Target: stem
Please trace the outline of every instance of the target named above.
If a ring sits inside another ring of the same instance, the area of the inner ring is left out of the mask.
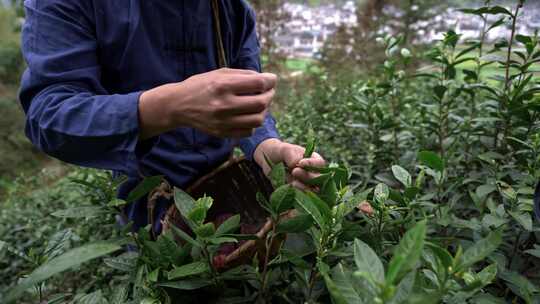
[[[397,164],[399,160],[399,148],[398,135],[399,115],[398,111],[399,103],[396,95],[392,93],[392,110],[394,118],[393,138],[394,152],[394,160]]]
[[[311,270],[308,286],[308,301],[312,300],[311,299],[314,286],[316,277],[317,277],[316,264],[315,264]]]
[[[507,53],[507,58],[505,70],[505,92],[507,92],[509,88],[510,82],[510,63],[512,51],[513,44],[515,35],[517,19],[520,7],[522,6],[521,2],[520,4],[518,4],[516,8],[515,13],[512,17],[512,23],[511,34],[508,48]]]
[[[519,245],[519,241],[521,236],[523,232],[522,229],[518,234],[515,241],[512,255],[510,259],[509,266],[508,264],[508,269],[512,270],[511,269],[511,267],[518,249]]]
[[[382,230],[384,216],[384,212],[382,209],[379,213],[378,230],[378,237],[379,253],[382,254],[383,250],[382,241],[383,243]]]
[[[481,80],[480,76],[482,69],[482,64],[481,59],[483,55],[483,48],[485,41],[486,32],[487,24],[487,19],[485,15],[482,15],[483,22],[482,33],[481,31],[480,42],[478,52],[478,56],[476,59],[476,77],[477,77],[476,81],[478,84]],[[470,138],[473,132],[472,122],[476,117],[476,95],[474,92],[471,96],[470,113],[471,117],[467,135],[465,159],[468,164],[469,157],[470,147],[471,149]]]
[[[512,17],[512,26],[510,39],[507,52],[507,57],[505,71],[505,82],[504,93],[505,98],[508,97],[510,88],[510,63],[513,45],[515,36],[517,19],[518,17],[519,11],[523,4],[521,0],[520,2],[516,7],[515,13]],[[506,118],[508,119],[503,119],[503,140],[506,140],[511,124],[510,118]],[[507,99],[503,99],[499,105],[499,109],[502,115],[506,111],[506,107]]]
[[[215,286],[219,285],[218,276],[218,274],[214,267],[211,256],[207,248],[207,244],[205,243],[202,248],[203,254],[206,258],[211,272],[213,282]]]
[[[262,275],[261,292],[261,296],[265,296],[267,292],[267,288],[268,274],[268,269],[269,257],[271,253],[271,247],[274,242],[274,241],[276,234],[276,226],[278,225],[279,219],[275,220],[273,218],[272,223],[272,229],[270,237],[265,241],[265,245],[266,249]]]

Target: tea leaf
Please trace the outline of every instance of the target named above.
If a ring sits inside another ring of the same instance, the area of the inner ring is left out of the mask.
[[[475,242],[472,246],[467,249],[463,254],[462,260],[458,267],[461,270],[465,269],[469,267],[477,262],[481,261],[498,248],[502,242],[502,234],[500,230],[492,232],[485,238]]]
[[[270,198],[270,204],[274,212],[279,214],[287,210],[292,208],[294,204],[296,192],[292,186],[288,185],[283,185],[275,190],[272,194]]]
[[[240,225],[240,215],[235,215],[230,217],[217,227],[216,232],[216,236],[219,236],[223,234],[233,233],[236,229],[237,230]]]
[[[64,229],[54,234],[49,240],[45,249],[44,254],[49,260],[61,254],[66,250],[69,245],[69,242],[73,236],[73,233],[71,229]]]
[[[198,237],[203,238],[208,238],[214,235],[216,230],[215,229],[214,223],[210,222],[208,223],[206,223],[194,229],[194,232]]]
[[[218,245],[226,243],[237,243],[238,241],[236,238],[228,236],[224,236],[220,237],[211,238],[207,241],[212,244]]]
[[[442,265],[443,266],[447,269],[451,266],[453,265],[453,258],[447,250],[438,246],[438,245],[430,243],[426,243],[427,246],[433,253],[437,258]]]
[[[313,219],[320,227],[324,229],[327,223],[331,217],[331,212],[326,203],[319,199],[316,195],[308,193],[297,192],[296,198],[296,202],[300,209],[311,215]]]
[[[374,194],[375,200],[380,203],[383,204],[387,201],[388,198],[390,193],[387,185],[385,184],[380,183],[375,187]]]
[[[147,275],[148,282],[149,281],[154,283],[157,282],[159,278],[160,268],[158,268],[156,269]]]
[[[396,289],[395,294],[390,303],[391,304],[406,303],[412,293],[416,277],[416,271],[412,271],[406,275],[397,286]]]
[[[427,227],[426,226],[426,219],[417,223],[414,227],[407,231],[399,243],[395,248],[393,257],[389,263],[387,276],[386,280],[388,284],[393,284],[401,277],[411,270],[415,268],[421,256],[425,240]]]
[[[393,166],[392,167],[392,171],[395,178],[399,181],[407,188],[411,187],[412,181],[411,175],[403,168],[399,166],[395,165]]]
[[[531,298],[532,298],[532,294],[540,292],[540,289],[536,285],[532,283],[525,277],[515,272],[506,271],[500,273],[499,277],[509,283],[508,285],[513,292],[522,298],[528,303],[532,303]]]
[[[359,239],[355,239],[354,246],[354,254],[355,262],[359,272],[364,276],[368,277],[375,282],[383,282],[385,277],[384,270],[382,263],[375,252],[366,244]]]
[[[107,300],[104,296],[101,290],[97,290],[97,291],[85,295],[78,299],[76,303],[79,304],[108,304]]]
[[[440,172],[444,170],[444,164],[441,158],[436,153],[429,151],[422,151],[418,153],[418,158],[420,162],[432,169],[436,170]]]
[[[286,184],[286,174],[287,174],[285,165],[282,163],[278,163],[273,166],[269,174],[269,177],[271,181],[274,188],[278,188]]]
[[[174,199],[175,205],[180,212],[183,216],[187,216],[196,206],[196,202],[191,196],[181,189],[176,187],[174,189]]]
[[[208,286],[212,285],[212,284],[211,280],[205,279],[192,279],[190,280],[186,280],[171,282],[159,283],[158,286],[181,290],[194,290],[202,288]]]
[[[353,279],[350,274],[351,273],[346,273],[342,264],[338,264],[337,266],[333,268],[331,278],[327,275],[324,276],[325,282],[335,304],[340,304],[365,303],[355,289],[352,284]]]
[[[181,266],[172,270],[168,272],[168,279],[171,280],[182,278],[195,275],[198,275],[206,272],[209,271],[209,265],[205,262],[201,261],[197,261],[186,265]]]
[[[478,277],[484,286],[489,284],[493,282],[495,280],[497,273],[497,264],[495,263],[486,267],[481,271],[478,273]]]
[[[121,243],[103,242],[94,243],[88,244],[78,248],[72,249],[61,255],[55,258],[50,260],[33,271],[28,277],[24,279],[15,287],[9,291],[5,299],[6,303],[10,303],[18,299],[29,288],[42,282],[55,275],[94,259],[113,253],[121,249]]]
[[[313,226],[313,219],[311,215],[307,214],[301,214],[294,217],[281,222],[277,225],[276,233],[299,233],[305,231]]]
[[[540,246],[535,244],[533,249],[525,250],[525,253],[527,253],[538,258],[540,258]]]
[[[313,153],[314,153],[316,145],[316,138],[314,132],[312,128],[309,128],[308,135],[308,141],[306,145],[305,151],[303,157],[304,159],[309,158],[311,158]]]
[[[533,225],[532,218],[530,214],[526,212],[515,212],[510,211],[508,213],[527,231],[532,231],[533,229]]]
[[[147,177],[140,183],[129,193],[127,199],[126,197],[126,202],[129,203],[139,200],[141,198],[145,195],[149,193],[153,190],[160,185],[164,177],[164,176],[160,175],[160,176]]]
[[[171,227],[173,232],[179,237],[186,242],[194,246],[199,247],[201,246],[201,244],[190,236],[187,233],[173,225]]]
[[[319,197],[324,201],[327,203],[330,208],[334,206],[335,205],[338,198],[338,191],[336,185],[336,184],[333,178],[328,178],[324,183],[320,189],[319,193]]]

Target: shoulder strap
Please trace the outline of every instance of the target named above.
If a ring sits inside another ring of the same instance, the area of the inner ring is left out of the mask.
[[[214,22],[215,34],[218,62],[219,68],[223,68],[228,67],[228,64],[226,54],[224,47],[222,34],[221,27],[219,0],[211,0],[213,15]]]

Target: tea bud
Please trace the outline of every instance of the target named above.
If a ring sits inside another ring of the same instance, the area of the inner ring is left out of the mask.
[[[376,40],[377,43],[381,45],[385,44],[384,43],[384,38],[380,37],[377,37]]]
[[[388,57],[392,57],[397,54],[398,50],[398,48],[397,47],[393,47],[391,48],[387,51],[387,55]]]
[[[405,71],[401,70],[399,72],[398,70],[397,77],[401,79],[405,77],[406,75]]]
[[[407,48],[403,48],[402,50],[401,48],[401,55],[405,58],[409,58],[411,57],[411,53]]]
[[[463,274],[463,277],[462,277],[466,284],[469,285],[473,284],[476,280],[476,278],[469,272],[467,272]]]

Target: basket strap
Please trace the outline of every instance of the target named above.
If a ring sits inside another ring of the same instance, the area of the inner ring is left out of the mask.
[[[212,9],[214,22],[215,35],[216,43],[218,64],[219,68],[225,68],[229,66],[224,46],[223,41],[221,25],[220,10],[218,0],[211,0]]]
[[[215,39],[218,67],[221,68],[226,68],[230,66],[227,59],[227,54],[224,47],[222,30],[221,25],[220,8],[219,4],[219,0],[211,0],[212,11],[213,15],[215,35]],[[234,148],[229,157],[229,161],[232,162],[235,160],[234,153]],[[238,140],[234,138],[233,144],[233,148],[238,146],[239,144]]]

